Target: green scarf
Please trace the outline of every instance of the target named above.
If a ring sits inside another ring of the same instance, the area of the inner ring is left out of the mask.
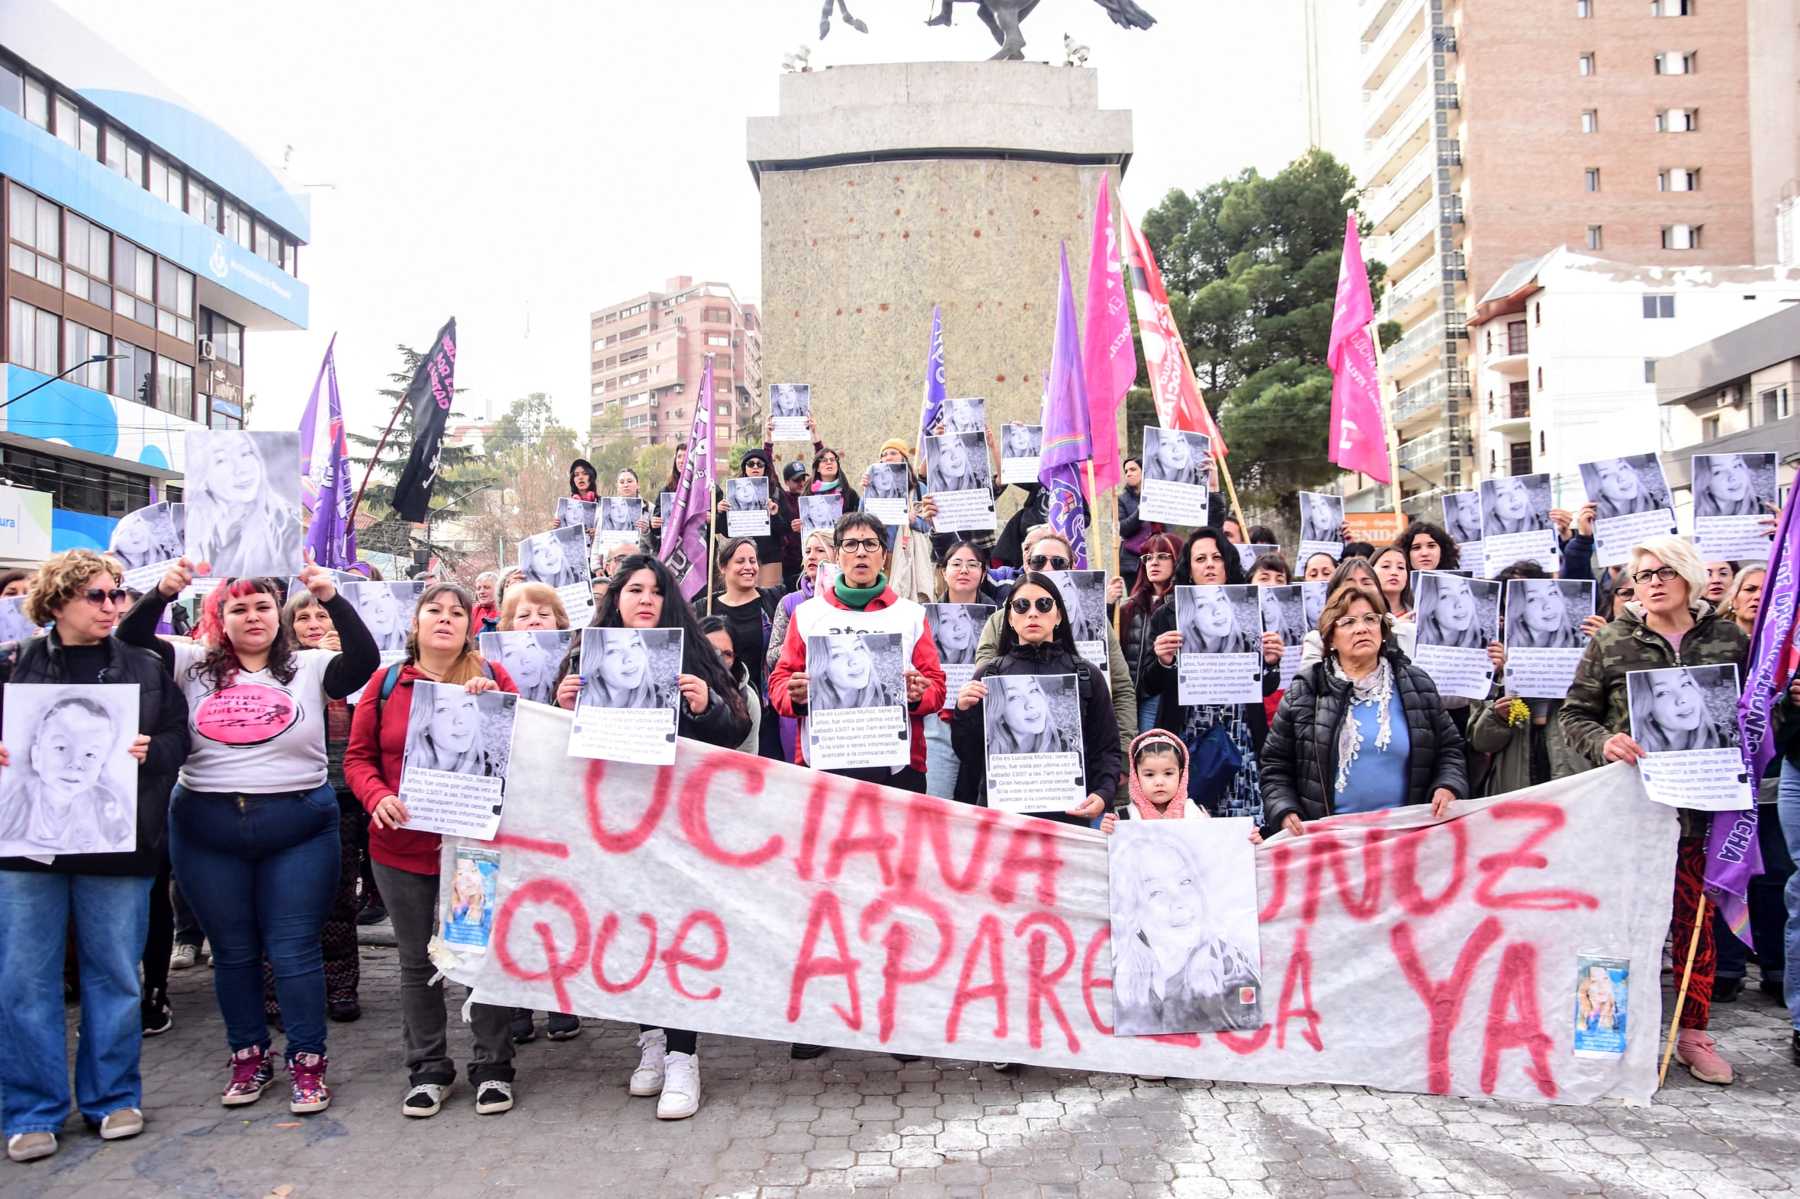
[[[862,610],[886,589],[888,584],[885,574],[879,574],[873,585],[868,588],[856,588],[848,585],[843,575],[839,574],[833,584],[834,593],[847,607],[856,610]]]
[[[829,480],[815,480],[812,487],[812,492],[816,494],[821,493],[827,493],[837,490],[843,482],[842,474],[836,478]]]

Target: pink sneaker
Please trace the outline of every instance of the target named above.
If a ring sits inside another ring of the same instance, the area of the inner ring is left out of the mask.
[[[327,1059],[322,1055],[310,1053],[299,1053],[294,1055],[290,1065],[292,1084],[291,1113],[308,1114],[324,1111],[330,1105],[331,1093],[325,1081]]]
[[[233,1053],[231,1060],[232,1077],[220,1100],[224,1106],[236,1106],[254,1103],[272,1082],[274,1070],[273,1059],[266,1049],[253,1046]]]
[[[1715,1042],[1704,1030],[1684,1029],[1678,1033],[1675,1056],[1696,1079],[1710,1084],[1730,1085],[1734,1077],[1732,1067],[1717,1053]]]

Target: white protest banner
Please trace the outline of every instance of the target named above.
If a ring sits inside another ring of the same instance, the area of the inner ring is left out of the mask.
[[[482,1002],[722,1034],[939,1057],[1288,1085],[1329,1083],[1541,1102],[1648,1101],[1655,1087],[1661,996],[1653,981],[1630,990],[1625,1051],[1617,1058],[1574,1057],[1571,977],[1582,954],[1655,963],[1669,927],[1677,829],[1675,813],[1647,801],[1634,770],[1622,763],[1491,800],[1457,804],[1444,824],[1418,806],[1312,822],[1303,838],[1280,836],[1256,848],[1259,934],[1268,1023],[1256,1031],[1125,1039],[1112,1036],[1107,840],[1095,831],[917,795],[686,741],[672,767],[655,768],[520,754],[497,848],[503,853],[490,952],[478,961],[437,959]],[[528,705],[519,714],[522,744],[552,745],[566,737],[567,713]],[[458,843],[446,842],[440,879],[447,896]]]

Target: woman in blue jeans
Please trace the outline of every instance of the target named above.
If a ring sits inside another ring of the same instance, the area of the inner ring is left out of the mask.
[[[174,679],[189,703],[190,750],[170,805],[170,850],[174,873],[213,946],[215,992],[226,1027],[233,1073],[221,1101],[228,1106],[254,1103],[273,1080],[274,1064],[262,999],[262,960],[273,966],[292,1085],[290,1112],[306,1115],[328,1107],[324,973],[320,932],[336,891],[340,856],[337,795],[327,781],[326,704],[351,695],[377,668],[380,651],[351,604],[338,595],[329,573],[309,563],[298,577],[331,616],[342,650],[302,649],[283,632],[277,583],[267,578],[228,579],[208,596],[195,643],[162,643],[154,633],[165,606],[193,580],[193,565],[183,558],[125,617],[118,634],[128,643],[172,652]]]
[[[148,927],[151,885],[160,867],[168,794],[188,750],[185,701],[156,655],[123,644],[111,634],[126,599],[119,562],[87,550],[73,550],[49,558],[36,573],[24,610],[32,624],[53,624],[47,635],[0,647],[0,681],[9,684],[136,684],[136,721],[129,727],[111,728],[105,718],[65,700],[40,720],[30,742],[0,748],[0,793],[12,799],[21,781],[43,776],[69,742],[106,738],[136,759],[136,793],[128,808],[136,829],[132,848],[122,852],[63,852],[40,834],[59,834],[68,822],[56,812],[69,788],[46,785],[38,811],[45,820],[0,820],[0,838],[33,856],[0,858],[0,1114],[10,1158],[21,1163],[51,1156],[70,1109],[63,971],[71,925],[80,967],[80,1016],[73,1097],[85,1121],[107,1140],[134,1136],[144,1128],[139,1058],[142,1041],[138,963]],[[63,757],[60,775],[71,779],[92,769]]]

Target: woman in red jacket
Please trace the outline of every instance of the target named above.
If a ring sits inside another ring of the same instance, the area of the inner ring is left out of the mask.
[[[458,583],[428,585],[418,602],[408,639],[406,662],[375,671],[356,706],[343,768],[350,786],[371,817],[369,839],[373,869],[392,920],[400,960],[402,1020],[409,1084],[401,1109],[409,1118],[435,1116],[456,1077],[448,1051],[443,988],[426,950],[436,923],[440,836],[402,828],[409,815],[398,795],[415,681],[462,685],[476,693],[493,689],[517,691],[511,679],[497,663],[489,663],[477,652],[472,617],[475,598]],[[508,1028],[510,1008],[476,1003],[470,1012],[476,1052],[469,1068],[478,1114],[495,1114],[512,1108],[513,1047]]]

